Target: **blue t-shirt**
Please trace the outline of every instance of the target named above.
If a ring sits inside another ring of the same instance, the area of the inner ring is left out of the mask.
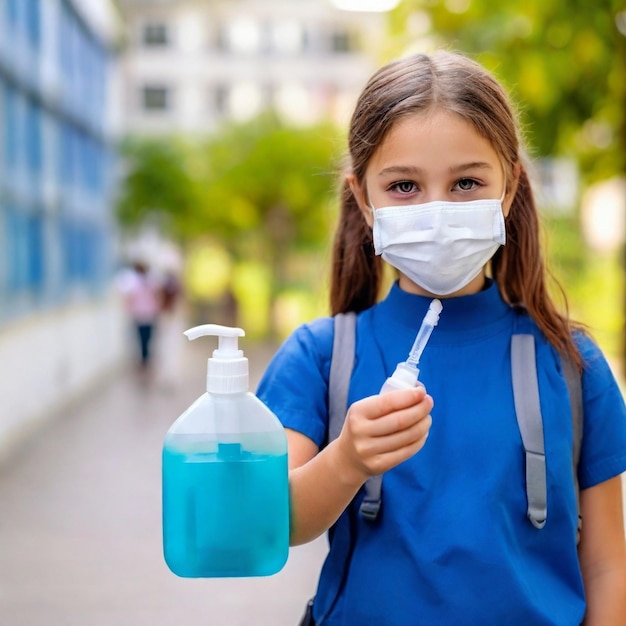
[[[585,613],[585,598],[576,545],[577,509],[572,466],[572,421],[570,404],[558,354],[528,317],[504,303],[494,282],[486,290],[473,295],[443,300],[443,312],[419,362],[420,379],[434,400],[432,429],[423,450],[384,475],[382,508],[377,523],[366,522],[357,514],[362,492],[346,510],[331,533],[331,547],[320,577],[313,614],[323,626],[407,626],[424,625],[537,626],[579,626]],[[258,396],[275,412],[286,427],[300,431],[322,446],[325,440],[328,420],[327,386],[333,337],[333,319],[323,318],[298,328],[280,348],[259,385]],[[583,376],[584,432],[578,476],[582,490],[626,472],[626,413],[622,396],[604,356],[588,337],[576,337],[586,364]],[[403,292],[396,283],[385,300],[358,315],[355,364],[348,403],[376,393],[398,363],[406,359],[431,299]],[[524,451],[515,413],[511,377],[510,352],[511,336],[521,325],[535,336],[547,466],[548,514],[544,529],[536,529],[527,518]]]

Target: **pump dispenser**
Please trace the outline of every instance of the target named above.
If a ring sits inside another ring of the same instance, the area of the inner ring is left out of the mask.
[[[277,418],[249,389],[248,359],[238,347],[238,338],[246,335],[242,329],[208,324],[189,329],[185,334],[191,341],[203,336],[218,336],[218,347],[208,360],[206,391],[175,421],[166,434],[163,449],[163,545],[166,564],[176,574],[183,577],[235,577],[271,575],[282,569],[289,555],[289,507],[286,433]]]
[[[406,361],[397,364],[396,368],[391,377],[387,378],[381,389],[380,393],[384,393],[395,389],[405,389],[415,387],[421,385],[419,379],[419,370],[417,366],[422,353],[434,328],[438,322],[440,314],[443,308],[441,301],[437,299],[433,299],[419,329],[412,348]]]

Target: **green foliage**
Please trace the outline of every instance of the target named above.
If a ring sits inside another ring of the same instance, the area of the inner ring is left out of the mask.
[[[335,173],[329,169],[336,155],[337,132],[334,128],[323,126],[296,129],[285,127],[272,115],[266,115],[246,125],[229,127],[205,144],[206,185],[203,206],[199,208],[200,214],[221,214],[225,234],[236,235],[240,254],[244,254],[243,248],[261,249],[262,253],[281,256],[287,250],[318,246],[328,236],[329,224],[328,202],[334,187]]]
[[[174,235],[184,241],[191,241],[207,233],[229,242],[232,251],[245,257],[250,238],[262,240],[272,246],[298,248],[317,245],[327,236],[329,223],[328,200],[334,189],[334,173],[330,168],[336,156],[337,131],[329,125],[298,129],[283,126],[274,116],[267,115],[245,125],[225,127],[218,135],[194,142],[173,138],[135,138],[127,140],[122,146],[124,173],[117,209],[122,226],[134,226],[156,215],[166,217]],[[281,253],[280,249],[271,251],[263,244],[262,253]]]
[[[182,140],[172,139],[164,140],[152,138],[127,138],[120,147],[123,171],[123,181],[116,205],[117,217],[122,225],[129,228],[139,226],[150,216],[158,215],[169,218],[168,221],[174,221],[177,215],[189,213],[197,202],[197,189],[187,167],[187,160],[190,148]]]
[[[267,114],[247,124],[224,127],[218,134],[194,141],[171,137],[129,139],[122,146],[125,168],[117,209],[118,218],[123,227],[131,228],[153,220],[160,224],[170,236],[182,243],[191,251],[190,294],[219,296],[225,293],[224,282],[250,285],[261,276],[269,294],[268,298],[257,295],[256,302],[243,302],[246,290],[236,289],[240,314],[250,323],[250,313],[256,311],[256,320],[262,322],[267,316],[267,299],[272,300],[299,280],[300,272],[293,272],[294,260],[306,252],[319,252],[326,248],[334,217],[331,209],[337,174],[332,168],[337,158],[338,131],[329,124],[306,128],[285,127],[274,115]],[[215,250],[222,250],[229,262],[219,264],[219,271],[211,271]]]
[[[548,247],[550,254],[550,268],[560,285],[566,289],[569,306],[569,311],[572,318],[582,322],[588,327],[589,331],[610,358],[617,360],[621,358],[622,344],[622,306],[621,301],[624,288],[624,278],[620,261],[615,252],[603,254],[587,251],[577,221],[571,217],[552,217],[544,219],[544,227],[547,233]],[[561,295],[555,292],[556,300]]]

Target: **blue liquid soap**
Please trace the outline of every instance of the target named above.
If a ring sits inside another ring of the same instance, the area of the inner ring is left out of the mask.
[[[215,443],[199,435],[171,434],[166,437],[163,450],[163,535],[165,560],[172,571],[181,577],[218,577],[263,576],[274,574],[284,566],[288,556],[289,514],[286,453],[272,454],[246,451],[240,443]],[[245,448],[266,450],[272,446],[255,444],[271,442],[274,433],[253,433]]]
[[[195,327],[185,332],[189,339],[210,335],[219,336],[219,345],[207,362],[207,390],[172,425],[165,436],[162,459],[163,547],[166,563],[173,572],[182,577],[240,577],[273,575],[287,562],[289,550],[289,495],[286,433],[276,415],[254,395],[248,391],[248,361],[237,347],[237,340],[244,330],[209,324]]]

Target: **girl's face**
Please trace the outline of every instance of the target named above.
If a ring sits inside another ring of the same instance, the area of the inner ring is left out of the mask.
[[[456,114],[444,111],[408,117],[397,122],[370,160],[363,183],[359,185],[352,175],[347,179],[369,226],[373,226],[372,208],[420,204],[433,201],[468,201],[482,199],[500,199],[503,195],[506,184],[502,162],[489,141],[477,133],[473,126]],[[453,296],[478,292],[484,286],[484,267],[483,272]],[[420,287],[401,274],[400,286],[407,291],[427,295]],[[515,183],[504,198],[502,204],[505,218],[509,211],[516,187]]]

